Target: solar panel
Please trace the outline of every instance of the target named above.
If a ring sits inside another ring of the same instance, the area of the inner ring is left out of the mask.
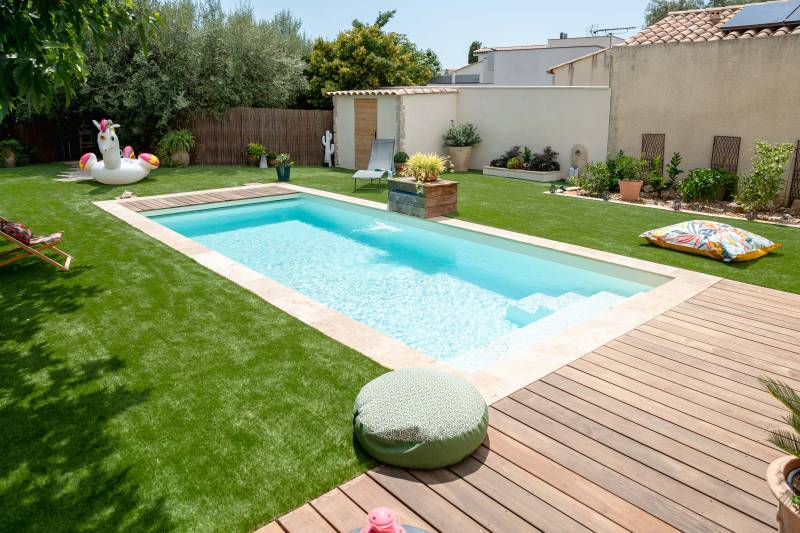
[[[795,17],[800,20],[800,0],[792,0],[784,2],[770,2],[762,4],[752,4],[744,7],[730,20],[722,26],[722,30],[729,30],[741,28],[748,28],[774,26],[778,26],[788,22],[790,17]]]
[[[785,20],[785,22],[790,23],[800,23],[800,6],[798,6]]]

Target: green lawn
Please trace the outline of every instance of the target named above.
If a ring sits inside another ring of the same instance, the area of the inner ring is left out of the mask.
[[[55,164],[0,170],[0,214],[29,224],[41,232],[66,229],[64,248],[75,256],[74,271],[64,275],[41,263],[26,261],[0,270],[0,531],[234,531],[246,532],[357,474],[371,464],[352,443],[350,412],[357,389],[384,370],[366,358],[328,338],[95,207],[93,201],[112,198],[124,189],[88,183],[59,183],[51,179],[65,167]],[[642,244],[637,236],[643,230],[692,218],[685,214],[544,195],[545,185],[462,173],[458,217],[481,223],[800,293],[800,230],[747,222],[737,224],[784,244],[784,249],[755,262],[731,265]],[[273,180],[274,172],[231,167],[195,167],[183,170],[159,169],[146,181],[127,187],[141,196]],[[313,168],[294,168],[292,182],[351,195],[350,173]],[[357,192],[358,197],[385,200],[386,192]]]

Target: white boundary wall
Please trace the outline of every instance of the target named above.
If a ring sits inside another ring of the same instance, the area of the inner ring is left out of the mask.
[[[458,93],[418,94],[399,96],[334,96],[334,124],[337,148],[337,166],[354,169],[354,98],[378,98],[378,135],[382,138],[395,138],[398,149],[411,153],[418,151],[447,153],[442,144],[442,137],[452,122],[470,122],[476,125],[484,142],[473,148],[470,167],[478,170],[513,145],[528,146],[536,152],[541,152],[546,145],[558,152],[563,176],[571,163],[570,156],[573,145],[586,144],[590,160],[605,158],[607,150],[610,98],[608,87],[497,87],[465,86],[458,88]]]

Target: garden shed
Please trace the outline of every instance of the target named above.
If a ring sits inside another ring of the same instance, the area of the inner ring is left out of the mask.
[[[477,126],[483,141],[473,149],[469,168],[479,169],[513,145],[526,145],[535,151],[542,151],[547,145],[558,151],[563,174],[570,165],[570,152],[577,143],[587,146],[589,157],[605,157],[608,129],[609,91],[607,87],[475,86],[446,87],[420,86],[332,92],[337,166],[350,169],[363,169],[367,166],[372,138],[395,138],[397,151],[446,153],[441,139],[452,123],[468,122]]]

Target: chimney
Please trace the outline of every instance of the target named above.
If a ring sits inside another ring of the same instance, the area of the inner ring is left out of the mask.
[[[568,34],[565,32],[561,32],[559,38],[560,39],[566,39],[568,38]]]

